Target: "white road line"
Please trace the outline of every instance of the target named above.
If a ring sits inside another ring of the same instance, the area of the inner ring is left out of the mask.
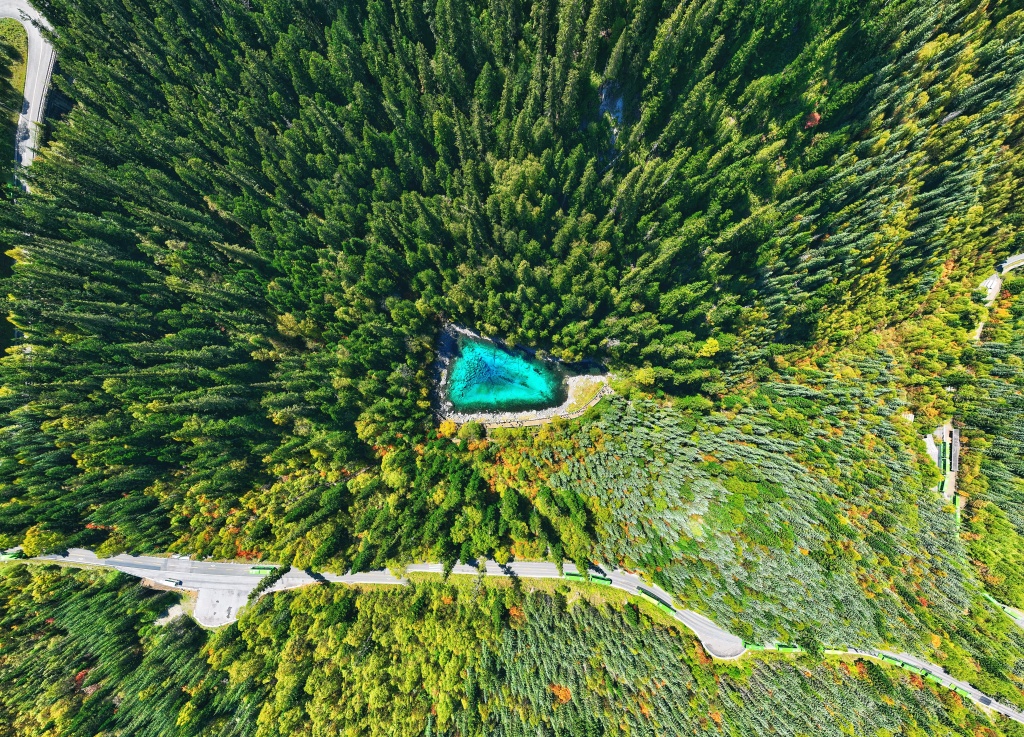
[[[19,118],[16,142],[16,163],[23,167],[29,166],[33,161],[39,138],[39,132],[45,109],[45,104],[55,59],[55,52],[52,45],[43,35],[39,26],[49,29],[49,23],[25,0],[0,0],[0,17],[13,18],[20,21],[26,30],[28,41],[28,53],[23,107]]]
[[[194,617],[202,626],[215,628],[237,620],[239,611],[247,603],[249,594],[262,577],[250,573],[251,564],[207,562],[149,556],[120,555],[101,560],[91,551],[71,548],[66,556],[40,556],[39,560],[114,568],[129,575],[157,581],[162,580],[161,572],[172,574],[165,577],[182,581],[180,588],[199,591]],[[743,641],[697,612],[673,608],[672,616],[694,632],[706,651],[715,659],[727,660],[741,657],[747,651]],[[867,649],[850,648],[846,650],[825,650],[832,655],[852,654],[880,658],[887,655],[925,669],[942,681],[947,688],[961,687],[978,704],[1024,724],[1024,713],[992,699],[968,684],[952,677],[939,667],[914,655]],[[344,574],[311,574],[300,570],[291,570],[266,592],[279,591],[311,585],[322,579],[332,583],[386,585],[406,585],[409,581],[386,570]],[[485,575],[548,579],[562,577],[556,565],[550,562],[513,562],[504,567],[490,560],[485,565]],[[617,569],[610,571],[590,571],[611,580],[611,586],[634,595],[641,586],[671,604],[673,597],[655,584],[649,583],[637,574]],[[443,566],[437,562],[407,565],[406,573],[443,573]],[[458,563],[452,571],[453,575],[481,575],[477,567]],[[571,573],[579,573],[575,565],[566,562],[563,571]]]
[[[250,564],[185,562],[180,559],[121,555],[102,560],[90,551],[73,548],[67,556],[40,556],[44,560],[110,567],[140,578],[151,578],[154,572],[174,572],[182,588],[198,590],[195,618],[204,626],[214,627],[233,622],[260,578],[249,574]],[[29,166],[33,160],[55,57],[54,49],[34,23],[50,28],[45,19],[23,0],[0,0],[0,17],[10,17],[21,21],[28,35],[28,57],[24,106],[19,119],[16,158],[20,166]],[[690,610],[674,610],[673,616],[695,633],[708,653],[718,659],[739,658],[746,650],[741,639],[715,625],[710,619]],[[940,668],[914,655],[852,649],[828,653],[862,654],[877,657],[886,654],[924,668],[945,682],[963,688],[977,702],[1023,724],[1024,713],[996,702],[967,684],[952,678]],[[560,578],[556,564],[540,562],[515,562],[504,568],[488,561],[485,575],[508,576],[508,570],[523,578]],[[386,570],[346,575],[322,574],[326,581],[349,584],[407,584]],[[617,570],[607,573],[614,587],[634,595],[641,585],[672,603],[673,597],[663,590],[634,574]],[[286,590],[316,583],[316,579],[304,572],[289,572],[270,591]],[[996,272],[980,285],[986,289],[986,304],[991,305],[1001,289],[1002,277]],[[408,566],[407,572],[443,573],[441,564],[416,564]],[[1011,257],[1000,266],[1004,274],[1024,264],[1024,252]],[[475,567],[460,564],[451,572],[458,575],[480,575]],[[978,325],[975,338],[979,340],[984,322]],[[566,563],[565,570],[577,572],[575,566]]]

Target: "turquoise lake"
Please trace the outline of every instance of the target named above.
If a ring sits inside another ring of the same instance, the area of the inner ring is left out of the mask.
[[[561,404],[566,396],[562,372],[546,363],[502,348],[491,343],[462,337],[459,341],[459,352],[452,361],[447,382],[447,395],[455,411],[463,413],[516,411],[547,408]]]

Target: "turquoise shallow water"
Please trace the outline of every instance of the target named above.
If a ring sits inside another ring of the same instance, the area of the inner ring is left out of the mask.
[[[452,362],[447,384],[447,393],[455,411],[465,413],[530,410],[556,406],[565,400],[565,389],[561,372],[538,360],[529,358],[514,352],[506,351],[493,344],[462,337],[459,341],[460,350]]]

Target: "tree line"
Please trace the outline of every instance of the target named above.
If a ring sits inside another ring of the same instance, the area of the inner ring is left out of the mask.
[[[783,735],[871,733],[1017,736],[1021,730],[1008,720],[987,716],[958,695],[907,672],[859,659],[846,662],[767,656],[714,665],[692,637],[667,625],[657,610],[633,603],[611,603],[566,587],[528,593],[522,587],[422,582],[401,590],[354,590],[323,585],[264,597],[224,630],[209,634],[183,616],[165,623],[158,619],[176,594],[148,590],[120,573],[17,565],[0,569],[0,680],[0,735],[137,735],[141,737],[214,737],[310,734],[425,735],[571,736],[615,734],[700,735],[775,733]]]

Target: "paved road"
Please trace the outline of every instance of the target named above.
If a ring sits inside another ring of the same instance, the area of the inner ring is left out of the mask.
[[[122,555],[100,560],[91,550],[71,549],[66,556],[48,555],[39,558],[56,562],[110,567],[131,575],[159,583],[164,580],[181,581],[180,588],[199,591],[194,616],[199,623],[208,627],[217,627],[234,621],[261,577],[250,573],[250,564],[195,561],[189,559]],[[694,633],[711,656],[722,661],[737,658],[747,652],[743,641],[695,611],[673,609],[672,615]],[[968,684],[952,677],[939,667],[910,654],[866,649],[851,648],[847,650],[826,650],[831,654],[851,654],[880,658],[887,655],[924,668],[941,680],[946,687],[961,687],[978,704],[1024,724],[1024,712],[995,701]],[[315,574],[293,570],[281,578],[269,591],[279,591],[314,584],[320,579],[335,583],[350,584],[405,585],[408,581],[385,570],[345,575]],[[514,562],[502,567],[494,562],[486,562],[485,573],[491,576],[516,576],[524,579],[561,578],[556,565],[548,562]],[[673,597],[657,586],[646,582],[639,576],[622,570],[598,571],[612,580],[612,586],[635,596],[641,586],[670,603]],[[441,564],[409,564],[406,573],[442,573]],[[451,571],[455,575],[479,575],[480,571],[474,566],[459,564]],[[578,572],[573,564],[565,563],[565,572]]]
[[[67,556],[40,556],[44,560],[110,567],[131,575],[159,583],[166,579],[181,581],[180,588],[199,591],[194,616],[199,623],[208,627],[218,627],[237,619],[239,610],[261,577],[250,573],[251,565],[239,563],[220,563],[161,557],[120,555],[100,560],[91,550],[70,549]],[[674,609],[673,616],[696,634],[709,654],[720,659],[737,658],[745,652],[742,640],[717,626],[709,619],[695,612]],[[314,584],[319,576],[332,583],[405,585],[407,580],[396,577],[387,570],[344,575],[328,574],[311,574],[293,569],[270,590],[277,591]],[[557,565],[547,562],[514,562],[505,567],[489,561],[486,565],[486,575],[497,576],[515,575],[520,578],[560,578]],[[616,570],[606,573],[614,587],[635,595],[641,585],[670,603],[672,596],[634,574]],[[406,567],[409,573],[419,572],[442,573],[441,564],[417,564]],[[458,564],[452,572],[457,575],[479,575],[478,569],[472,566]],[[576,572],[575,566],[567,562],[565,571]]]
[[[238,563],[197,562],[186,559],[122,555],[100,560],[91,550],[71,549],[67,556],[40,556],[57,562],[104,566],[159,583],[164,580],[181,581],[180,588],[199,591],[194,617],[204,626],[217,627],[234,621],[261,577],[250,573],[251,565]],[[706,617],[694,611],[673,609],[673,616],[694,632],[708,653],[718,659],[735,659],[747,650],[741,639],[719,627]],[[1024,713],[993,700],[973,687],[946,674],[941,668],[910,654],[852,648],[844,651],[827,651],[836,654],[846,653],[880,658],[883,654],[898,658],[926,669],[940,679],[946,686],[963,688],[977,703],[1024,724]],[[313,584],[320,578],[333,583],[403,585],[408,581],[385,571],[340,575],[332,574],[312,575],[303,571],[290,571],[269,591],[278,591]],[[548,562],[514,562],[504,567],[489,561],[485,566],[487,576],[514,576],[521,578],[561,578],[557,566]],[[672,598],[667,592],[635,575],[621,570],[599,571],[610,578],[614,587],[636,596],[641,586],[671,603]],[[426,563],[407,566],[407,573],[442,573],[442,565]],[[460,564],[451,571],[455,575],[480,575],[476,567]],[[565,572],[578,572],[574,565],[567,563],[564,567]]]
[[[47,93],[55,59],[54,47],[45,39],[36,24],[49,28],[49,23],[25,0],[0,0],[0,18],[13,18],[21,21],[26,30],[28,38],[28,55],[23,107],[19,118],[16,143],[16,162],[22,166],[30,166],[38,143],[39,128],[43,118]]]
[[[195,561],[183,558],[120,555],[100,560],[91,550],[71,549],[66,556],[40,556],[46,560],[114,568],[127,574],[159,583],[165,581],[182,582],[174,586],[199,592],[194,617],[203,626],[217,627],[234,621],[261,577],[250,573],[250,564]],[[24,103],[18,126],[16,160],[22,166],[29,166],[33,160],[55,57],[54,49],[34,23],[49,27],[44,18],[23,0],[0,0],[0,16],[21,20],[28,34],[28,60]],[[699,613],[672,607],[672,615],[694,633],[711,656],[718,659],[735,659],[746,652],[743,641]],[[888,655],[928,670],[946,685],[963,688],[977,703],[1024,724],[1024,713],[993,700],[967,683],[955,679],[939,667],[910,654],[856,649],[826,652],[855,654],[878,658]],[[302,587],[322,580],[345,584],[404,585],[409,582],[385,570],[346,575],[316,574],[293,570],[281,578],[268,592]],[[514,562],[505,567],[488,561],[485,575],[527,578],[561,578],[557,566],[546,562]],[[604,572],[612,581],[612,586],[633,595],[643,586],[669,603],[673,601],[671,595],[636,575],[620,570]],[[1024,264],[1023,252],[1010,258],[1000,266],[1000,272],[990,276],[980,285],[987,290],[987,304],[993,303],[1003,284],[1000,276]],[[442,573],[441,564],[416,564],[408,566],[407,572]],[[478,568],[460,564],[452,572],[457,575],[479,575]],[[566,563],[564,570],[578,572],[574,565]],[[981,322],[975,337],[979,339],[983,326]],[[1024,618],[1014,620],[1024,628]]]
[[[674,606],[672,616],[694,632],[707,652],[713,657],[724,660],[738,658],[746,651],[741,639],[716,625],[709,618],[690,610],[678,610]],[[549,562],[514,562],[505,567],[489,561],[486,565],[487,575],[506,576],[511,572],[521,578],[561,578],[557,566]],[[668,603],[673,602],[673,596],[656,585],[645,582],[640,576],[617,569],[609,571],[595,571],[611,579],[613,587],[635,596],[641,586],[654,593]],[[443,569],[440,564],[415,564],[407,567],[407,572],[426,572],[441,573]],[[475,567],[460,564],[455,566],[453,573],[463,575],[479,575]],[[575,565],[567,562],[564,566],[565,572],[579,572]]]
[[[997,270],[981,283],[980,287],[986,291],[985,303],[987,307],[992,307],[1002,287],[1002,276],[1019,267],[1024,265],[1024,253],[1019,253],[1010,257],[1000,265]],[[973,336],[975,340],[980,340],[985,322],[981,320]]]
[[[194,618],[205,627],[218,627],[236,620],[240,609],[246,602],[250,591],[257,585],[261,576],[250,573],[251,565],[239,563],[200,562],[184,558],[120,555],[100,560],[93,551],[71,548],[66,556],[46,555],[39,558],[56,562],[111,567],[130,575],[159,583],[165,580],[181,581],[180,589],[197,590],[198,594]],[[355,584],[405,584],[387,571],[344,575],[321,574],[329,582]],[[316,583],[318,579],[303,570],[291,570],[270,590],[277,591],[300,587]]]
[[[951,685],[961,688],[970,694],[971,699],[986,707],[1020,723],[1024,724],[1024,712],[991,699],[968,683],[954,678],[945,672],[942,668],[914,655],[905,653],[895,653],[888,651],[866,651],[867,654],[873,654],[877,656],[886,655],[910,663],[926,670],[944,682],[947,686]]]

